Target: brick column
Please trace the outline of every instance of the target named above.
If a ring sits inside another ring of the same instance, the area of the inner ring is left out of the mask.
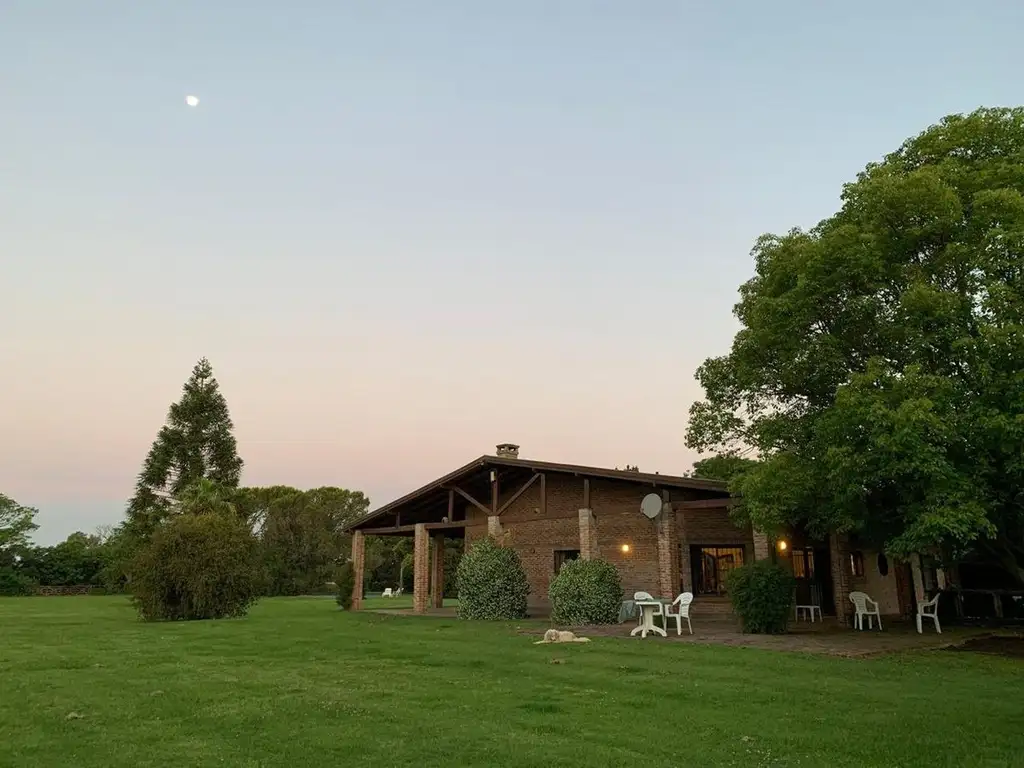
[[[444,576],[444,561],[445,543],[443,535],[434,535],[431,550],[430,597],[430,605],[434,608],[441,608],[443,604]]]
[[[771,558],[771,541],[766,533],[754,529],[752,534],[753,540],[753,551],[755,560],[763,560]]]
[[[915,601],[915,605],[926,601],[927,597],[925,593],[923,577],[921,570],[921,562],[919,554],[913,554],[910,560]]]
[[[498,539],[500,539],[502,535],[502,528],[500,520],[500,517],[491,515],[487,519],[487,524],[488,536]]]
[[[352,603],[351,610],[361,610],[363,605],[364,589],[365,547],[365,537],[362,531],[355,531],[352,538],[352,552],[351,557],[354,577]]]
[[[913,618],[916,612],[916,602],[914,594],[912,567],[909,562],[896,562],[892,564],[891,570],[895,577],[898,601],[899,612],[902,617],[908,619]]]
[[[849,599],[850,590],[850,578],[848,540],[846,534],[831,534],[829,540],[834,599],[837,617],[841,622],[849,624],[853,611],[853,606]]]
[[[685,512],[682,512],[677,522],[677,528],[679,544],[679,560],[680,576],[683,592],[693,592],[691,559],[690,556],[690,545],[687,530],[687,524]]]
[[[597,539],[597,533],[596,522],[591,509],[585,508],[579,510],[579,521],[580,555],[581,559],[596,559],[600,557]]]
[[[678,593],[680,584],[679,563],[679,543],[676,528],[676,521],[674,509],[669,501],[663,501],[662,510],[657,521],[659,577],[661,596],[667,598],[674,598]]]
[[[414,529],[414,585],[413,608],[415,613],[425,613],[428,605],[429,573],[429,537],[424,523],[417,523]]]

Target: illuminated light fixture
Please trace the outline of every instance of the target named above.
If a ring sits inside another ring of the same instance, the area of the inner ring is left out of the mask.
[[[787,542],[784,540],[779,540],[777,545],[780,552],[785,552],[788,546]]]
[[[622,544],[621,547],[621,551],[626,554],[630,553],[631,548],[629,544]]]

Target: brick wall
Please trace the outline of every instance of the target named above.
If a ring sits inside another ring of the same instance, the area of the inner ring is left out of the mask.
[[[675,526],[662,524],[663,534],[674,538],[669,548],[662,543],[663,553],[659,559],[659,522],[645,517],[639,512],[641,499],[653,490],[651,486],[591,478],[590,483],[590,524],[600,557],[614,564],[619,571],[626,596],[640,590],[657,594],[663,592],[661,564],[665,564],[676,581],[683,566],[688,568],[686,555],[680,560],[678,535],[685,528],[691,544],[707,544],[752,546],[750,531],[739,529],[731,522],[725,508],[676,511]],[[514,548],[520,556],[531,586],[530,605],[546,605],[548,588],[554,575],[555,550],[582,550],[580,535],[580,510],[584,508],[583,478],[548,473],[546,480],[546,515],[541,512],[540,482],[535,482],[500,517],[506,545]],[[466,510],[468,544],[488,534],[487,514],[470,505]],[[697,495],[686,491],[673,491],[672,501],[684,501]],[[518,490],[518,486],[506,487],[502,485],[502,502]],[[672,551],[667,561],[664,554],[666,550]],[[678,583],[671,591],[678,591]]]
[[[733,523],[727,510],[722,508],[677,511],[677,527],[685,529],[687,542],[692,545],[718,546],[736,546],[753,547],[752,533],[749,527],[739,528]]]
[[[875,550],[861,549],[864,567],[864,572],[862,576],[849,575],[849,583],[850,591],[862,591],[879,603],[879,610],[882,615],[898,615],[902,612],[896,573],[898,565],[893,559],[887,557],[888,565],[888,572],[884,575],[880,572],[878,559],[880,553]],[[850,560],[848,555],[843,562],[846,569],[850,569]],[[848,604],[852,607],[847,597]],[[851,551],[855,548],[850,546]]]
[[[734,524],[726,507],[718,508],[676,510],[676,525],[679,542],[680,565],[679,569],[683,592],[694,590],[690,546],[742,547],[744,551],[744,562],[752,562],[754,558],[754,541],[752,531],[749,526],[741,528]]]

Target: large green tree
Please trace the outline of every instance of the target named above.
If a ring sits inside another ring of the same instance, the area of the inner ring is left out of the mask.
[[[38,510],[20,504],[4,494],[0,494],[0,595],[31,594],[36,584],[30,577],[22,572],[19,566],[19,560],[29,549],[29,534],[39,527],[33,522]]]
[[[236,488],[239,482],[243,463],[239,457],[227,404],[207,359],[203,358],[197,363],[184,387],[181,399],[170,406],[165,426],[160,431],[147,456],[137,481],[135,494],[127,509],[129,522],[134,531],[146,533],[172,510],[174,500],[204,478],[224,488]]]
[[[766,529],[801,521],[814,532],[855,531],[897,555],[930,550],[950,561],[978,551],[1024,582],[1024,109],[985,109],[945,118],[864,171],[843,189],[841,210],[810,230],[763,236],[754,247],[755,276],[742,287],[735,313],[742,325],[727,356],[706,360],[697,373],[707,397],[692,407],[687,443],[701,451],[751,450],[762,460],[733,481],[743,500],[742,512]]]
[[[0,493],[0,556],[5,555],[12,557],[22,549],[28,546],[30,533],[38,528],[34,520],[39,511],[34,508],[25,506],[18,503],[12,498]]]
[[[324,487],[303,491],[287,487],[277,486],[264,489],[242,489],[240,506],[250,520],[257,520],[272,594],[303,594],[316,590],[332,578],[339,562],[350,551],[350,539],[344,532],[344,527],[366,513],[369,501],[363,493],[334,487]]]

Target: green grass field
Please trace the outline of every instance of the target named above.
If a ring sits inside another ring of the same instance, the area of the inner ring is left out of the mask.
[[[807,766],[1024,766],[1024,664],[970,653],[937,652],[855,661],[747,649],[606,639],[575,646],[535,646],[511,626],[459,622],[449,619],[342,613],[328,597],[263,600],[246,619],[172,624],[141,624],[124,597],[0,599],[0,766],[96,766],[584,766],[668,765]]]

